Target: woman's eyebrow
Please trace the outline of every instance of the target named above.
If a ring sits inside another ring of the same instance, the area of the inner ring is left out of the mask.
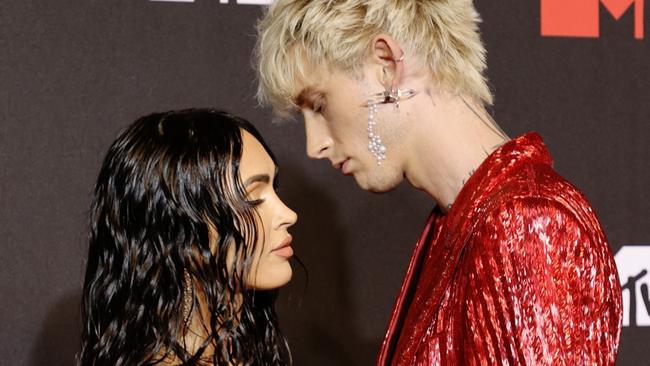
[[[268,184],[270,182],[270,178],[268,174],[258,174],[250,177],[244,182],[244,187],[246,188],[252,184],[257,182],[266,183]]]

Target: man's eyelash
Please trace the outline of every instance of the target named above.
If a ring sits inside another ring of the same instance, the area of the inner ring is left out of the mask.
[[[325,105],[322,101],[318,101],[314,103],[313,108],[314,112],[321,112],[325,109]]]

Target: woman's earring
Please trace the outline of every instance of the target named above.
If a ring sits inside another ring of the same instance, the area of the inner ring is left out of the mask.
[[[183,302],[182,306],[183,314],[183,323],[186,328],[188,326],[193,306],[194,288],[190,274],[184,269],[183,278]]]
[[[368,125],[367,129],[368,133],[368,149],[375,158],[379,166],[386,158],[386,148],[383,144],[380,137],[374,129],[375,125],[376,125],[375,116],[377,112],[377,104],[371,100],[368,103],[369,114],[368,119]]]

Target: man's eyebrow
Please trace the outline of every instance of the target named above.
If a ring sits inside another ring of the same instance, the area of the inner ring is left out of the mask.
[[[270,178],[269,175],[265,174],[258,174],[250,177],[244,182],[244,187],[246,188],[254,183],[259,182],[268,184],[270,182]]]

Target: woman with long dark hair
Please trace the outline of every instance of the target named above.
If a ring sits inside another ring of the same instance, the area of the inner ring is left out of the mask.
[[[125,130],[111,146],[103,163],[95,189],[90,215],[89,249],[82,308],[83,323],[82,346],[78,365],[287,365],[292,363],[288,345],[278,326],[274,305],[278,288],[290,280],[292,273],[288,260],[293,254],[288,229],[298,218],[277,196],[275,190],[277,166],[273,155],[255,128],[245,120],[220,111],[194,109],[148,115],[138,120]]]

